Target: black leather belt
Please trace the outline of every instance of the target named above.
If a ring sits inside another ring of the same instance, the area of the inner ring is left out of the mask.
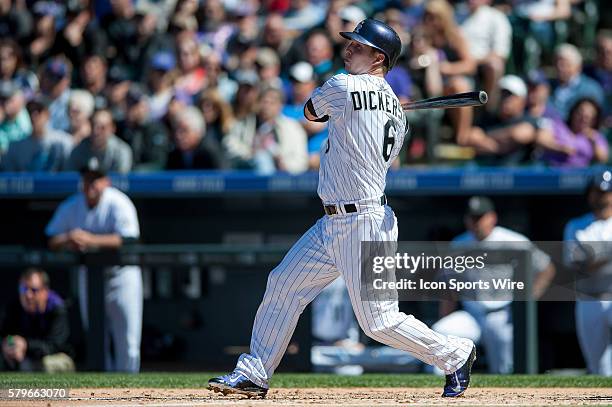
[[[340,213],[338,210],[338,206],[334,205],[324,205],[324,210],[327,215],[335,215]],[[345,213],[353,213],[357,212],[357,208],[356,204],[344,204],[343,207]],[[387,200],[386,195],[383,194],[380,199],[380,205],[383,206],[387,204]]]

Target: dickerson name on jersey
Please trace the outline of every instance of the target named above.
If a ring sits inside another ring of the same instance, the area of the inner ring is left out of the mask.
[[[357,111],[362,109],[369,110],[381,110],[391,114],[402,120],[403,118],[403,110],[398,102],[396,98],[392,98],[388,93],[379,91],[374,91],[354,91],[350,93],[354,111]]]

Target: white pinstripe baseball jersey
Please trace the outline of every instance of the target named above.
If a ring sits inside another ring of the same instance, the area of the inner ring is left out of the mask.
[[[323,86],[314,91],[311,99],[318,117],[329,115],[329,132],[328,141],[322,145],[318,193],[324,203],[355,201],[370,198],[380,197],[384,193],[387,170],[400,151],[408,125],[399,100],[384,78],[366,74],[357,75],[345,74],[338,74],[329,79]]]

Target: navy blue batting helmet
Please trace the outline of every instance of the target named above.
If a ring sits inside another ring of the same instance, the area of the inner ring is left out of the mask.
[[[339,32],[342,37],[370,46],[380,51],[386,55],[388,69],[391,69],[395,64],[401,52],[401,41],[398,34],[391,27],[384,23],[374,19],[369,18],[360,22],[356,27],[353,32]]]

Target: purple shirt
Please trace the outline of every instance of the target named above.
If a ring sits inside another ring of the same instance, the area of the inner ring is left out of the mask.
[[[410,99],[412,92],[412,81],[410,75],[408,71],[402,67],[396,65],[388,72],[385,78],[398,98],[403,98]]]
[[[595,154],[592,142],[583,134],[575,134],[562,122],[553,121],[553,129],[555,140],[561,145],[573,148],[574,154],[568,155],[557,152],[548,151],[543,154],[542,159],[548,164],[552,166],[573,167],[585,167],[590,165],[593,159]],[[608,144],[604,136],[600,133],[596,131],[595,142],[598,148],[602,148],[608,151]]]

